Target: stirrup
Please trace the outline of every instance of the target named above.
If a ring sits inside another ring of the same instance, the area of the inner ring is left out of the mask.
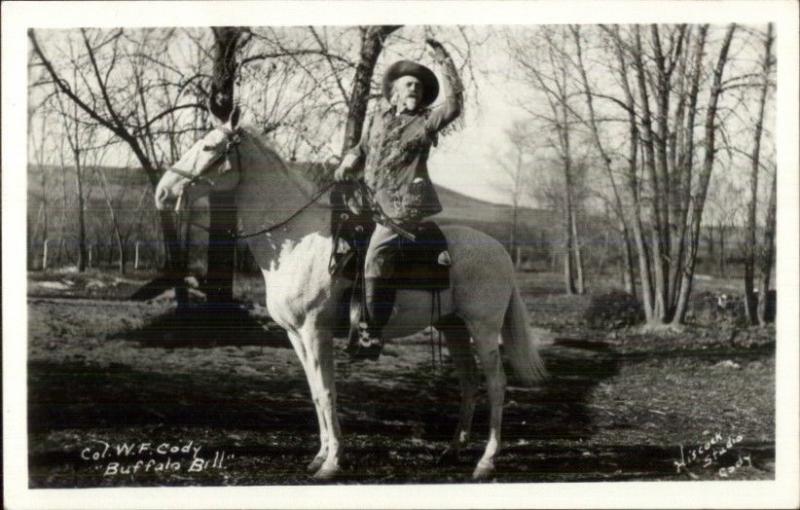
[[[358,341],[359,347],[364,348],[370,348],[376,345],[381,346],[382,344],[381,339],[378,337],[372,336],[369,331],[368,326],[366,322],[360,322],[358,326]]]
[[[383,345],[380,338],[370,335],[366,322],[360,322],[358,326],[358,341],[349,346],[347,351],[352,361],[371,360],[377,360],[381,353]]]

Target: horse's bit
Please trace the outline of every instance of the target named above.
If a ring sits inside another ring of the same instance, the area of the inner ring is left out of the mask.
[[[177,174],[189,180],[185,186],[190,187],[200,182],[206,183],[213,189],[216,185],[215,181],[207,176],[210,171],[221,163],[225,158],[230,156],[231,152],[235,152],[237,165],[236,168],[237,173],[241,175],[241,155],[239,151],[239,145],[241,142],[241,135],[239,129],[231,130],[224,126],[220,126],[215,129],[222,131],[227,137],[225,149],[216,154],[211,160],[209,160],[201,170],[195,174],[191,174],[187,172],[170,166],[167,171]],[[180,213],[184,199],[184,193],[186,188],[184,188],[178,198],[175,209],[178,214]],[[213,147],[205,146],[203,151],[212,151]]]

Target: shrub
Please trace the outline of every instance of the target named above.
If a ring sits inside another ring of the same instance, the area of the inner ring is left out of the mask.
[[[593,295],[589,305],[584,314],[584,319],[588,326],[597,329],[615,329],[638,324],[644,320],[644,313],[641,305],[636,297],[619,290],[615,290],[606,293]]]
[[[691,297],[687,311],[686,320],[690,322],[713,325],[713,324],[726,323],[737,326],[747,326],[743,295],[734,293],[718,293],[707,291],[694,293]]]

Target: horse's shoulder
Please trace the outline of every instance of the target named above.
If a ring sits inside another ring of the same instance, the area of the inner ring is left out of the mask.
[[[459,225],[440,225],[440,228],[448,242],[454,242],[467,241],[479,239],[492,238],[486,234],[469,226]]]

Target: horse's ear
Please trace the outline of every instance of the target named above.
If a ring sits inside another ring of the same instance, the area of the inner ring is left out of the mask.
[[[241,111],[239,105],[235,106],[229,118],[229,121],[231,129],[235,129],[237,127],[240,117]]]

